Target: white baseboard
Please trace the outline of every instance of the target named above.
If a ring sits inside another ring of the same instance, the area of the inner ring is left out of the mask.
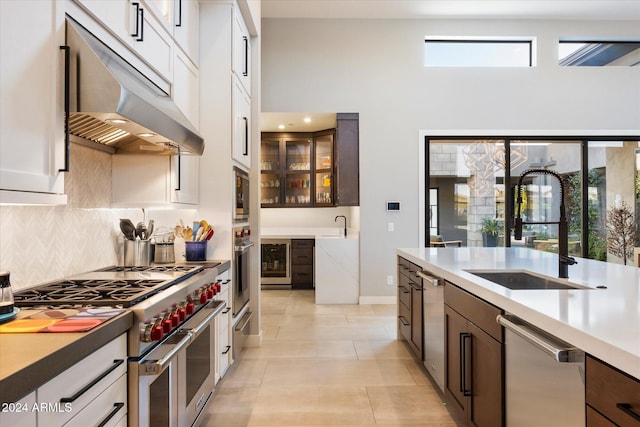
[[[359,296],[359,304],[397,304],[397,296]]]

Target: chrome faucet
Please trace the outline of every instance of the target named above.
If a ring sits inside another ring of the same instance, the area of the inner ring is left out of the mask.
[[[517,214],[514,220],[514,236],[515,240],[522,240],[522,232],[523,224],[558,224],[558,232],[559,236],[558,240],[559,270],[558,278],[568,278],[568,266],[578,263],[573,257],[568,256],[568,224],[566,216],[564,199],[565,193],[564,184],[559,174],[555,171],[544,169],[530,169],[523,172],[520,176],[517,187]],[[522,183],[525,176],[534,174],[551,175],[558,180],[560,187],[560,218],[558,222],[541,221],[539,222],[523,222],[521,217],[522,197]]]
[[[343,218],[344,220],[344,237],[347,237],[347,220],[346,216],[342,215],[339,215],[335,217],[334,222],[337,222],[338,218]]]

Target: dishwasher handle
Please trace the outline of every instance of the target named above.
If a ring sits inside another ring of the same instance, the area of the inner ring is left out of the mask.
[[[533,345],[560,363],[584,362],[584,352],[573,346],[541,331],[531,325],[527,325],[521,320],[516,317],[508,315],[497,315],[496,322],[506,329],[514,333]]]
[[[428,283],[434,286],[440,286],[441,279],[435,277],[428,274],[423,271],[418,271],[417,270],[416,275],[420,277]]]

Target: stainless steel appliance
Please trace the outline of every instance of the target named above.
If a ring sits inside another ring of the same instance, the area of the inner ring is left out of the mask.
[[[139,153],[159,155],[179,155],[186,154],[201,155],[205,149],[203,139],[167,93],[159,89],[141,73],[69,16],[66,27],[66,44],[64,48],[68,62],[65,73],[65,92],[69,101],[66,129],[80,142],[115,153]]]
[[[498,315],[497,322],[505,328],[505,366],[506,424],[510,427],[546,426],[550,427],[561,426],[585,426],[584,352],[560,340],[512,315]]]
[[[278,288],[291,289],[291,239],[263,239],[261,243],[261,287],[264,289],[274,289]]]
[[[38,286],[16,293],[17,306],[68,308],[78,307],[107,306],[131,309],[134,316],[134,326],[128,332],[129,378],[129,426],[191,426],[210,400],[214,385],[215,336],[214,317],[225,308],[226,303],[213,299],[222,286],[215,279],[219,272],[217,268],[205,268],[197,265],[157,266],[145,267],[111,267]]]
[[[232,282],[233,288],[233,309],[232,313],[235,318],[250,301],[250,249],[254,244],[250,239],[250,228],[246,227],[238,227],[234,228],[234,233],[235,237],[234,244],[234,266]]]
[[[422,278],[423,290],[424,352],[424,365],[442,392],[444,393],[445,385],[445,336],[444,313],[444,293],[445,281],[425,271],[417,271],[417,275]]]
[[[233,219],[235,223],[248,222],[249,220],[250,199],[249,194],[249,178],[248,173],[237,167],[234,167],[234,178],[235,183],[234,188],[234,202]]]

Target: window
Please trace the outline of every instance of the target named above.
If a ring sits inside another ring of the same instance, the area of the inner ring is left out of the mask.
[[[581,41],[559,40],[559,64],[562,66],[636,66],[640,65],[640,41]]]
[[[453,67],[531,67],[533,63],[533,40],[530,38],[521,40],[507,39],[485,39],[481,40],[463,39],[458,40],[454,39],[425,39],[425,54],[424,65],[430,67],[448,66]]]

